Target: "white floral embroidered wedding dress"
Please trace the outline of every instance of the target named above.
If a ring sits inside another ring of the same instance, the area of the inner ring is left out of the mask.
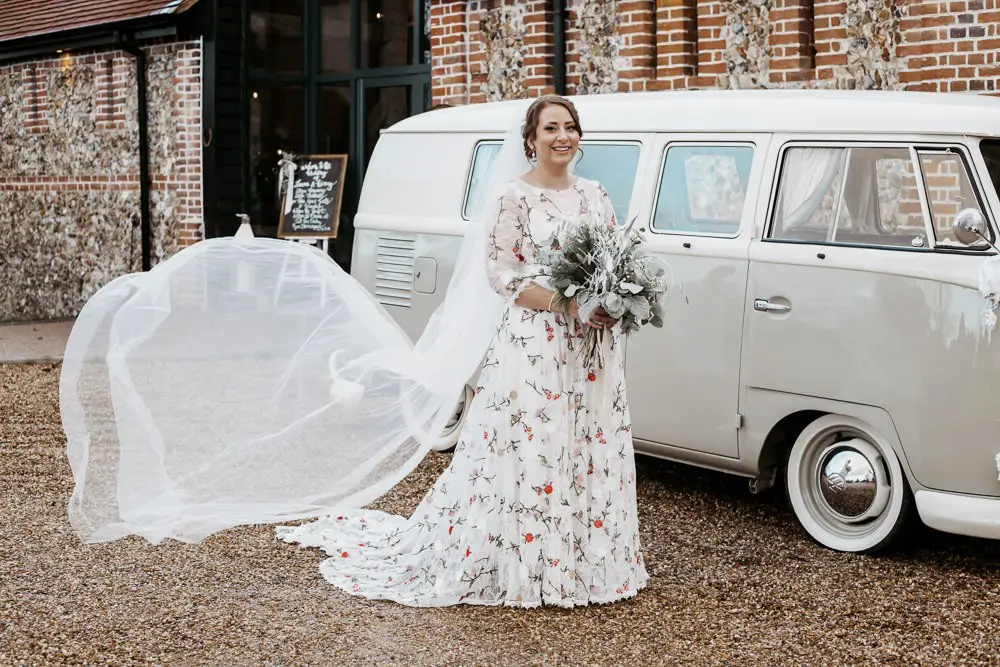
[[[592,206],[610,224],[616,224],[610,200],[600,183],[579,178],[571,189],[556,191],[539,189],[518,179],[507,186],[490,240],[488,272],[492,286],[511,302],[488,352],[452,462],[408,519],[368,509],[347,511],[302,526],[278,528],[281,540],[323,549],[330,557],[320,565],[327,581],[352,594],[417,606],[441,606],[461,603],[531,607],[546,604],[570,607],[631,597],[648,582],[640,547],[636,502],[636,480],[621,340],[617,334],[605,333],[605,368],[584,368],[578,352],[585,332],[582,324],[547,311],[528,310],[512,304],[515,296],[533,282],[545,285],[545,278],[525,278],[539,273],[536,249],[551,242],[560,225],[577,223]]]

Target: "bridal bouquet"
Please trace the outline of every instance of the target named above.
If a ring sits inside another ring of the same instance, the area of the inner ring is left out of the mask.
[[[586,322],[597,308],[602,308],[617,321],[621,331],[627,335],[647,324],[662,327],[662,301],[668,286],[666,263],[644,250],[642,237],[633,228],[634,218],[624,228],[610,226],[591,208],[591,213],[579,224],[560,230],[549,246],[541,249],[541,262],[545,267],[558,301],[566,305],[569,299],[576,297],[581,321]],[[584,341],[583,360],[588,367],[604,368],[602,345],[604,330],[587,327]]]

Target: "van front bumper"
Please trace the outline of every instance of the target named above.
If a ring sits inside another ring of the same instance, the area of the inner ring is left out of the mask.
[[[944,532],[988,539],[1000,539],[1000,497],[994,498],[940,492],[936,491],[920,490],[915,493],[915,499],[919,515],[922,521],[930,527]]]

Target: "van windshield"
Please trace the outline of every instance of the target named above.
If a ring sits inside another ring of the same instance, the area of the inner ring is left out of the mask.
[[[617,219],[622,223],[626,220],[636,175],[641,147],[638,143],[604,141],[586,142],[581,142],[581,151],[574,166],[574,171],[582,177],[600,182],[604,186],[612,201]],[[463,212],[466,219],[474,219],[483,203],[484,192],[495,157],[499,154],[501,143],[493,141],[479,143],[475,151]]]
[[[980,142],[981,152],[987,167],[994,190],[1000,195],[1000,139],[985,139]]]

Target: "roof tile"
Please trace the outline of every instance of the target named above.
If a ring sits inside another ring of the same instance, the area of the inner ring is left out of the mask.
[[[57,2],[50,0],[3,0],[0,4],[0,42],[48,34],[165,14],[180,14],[198,1],[196,0],[74,0],[64,0]]]

